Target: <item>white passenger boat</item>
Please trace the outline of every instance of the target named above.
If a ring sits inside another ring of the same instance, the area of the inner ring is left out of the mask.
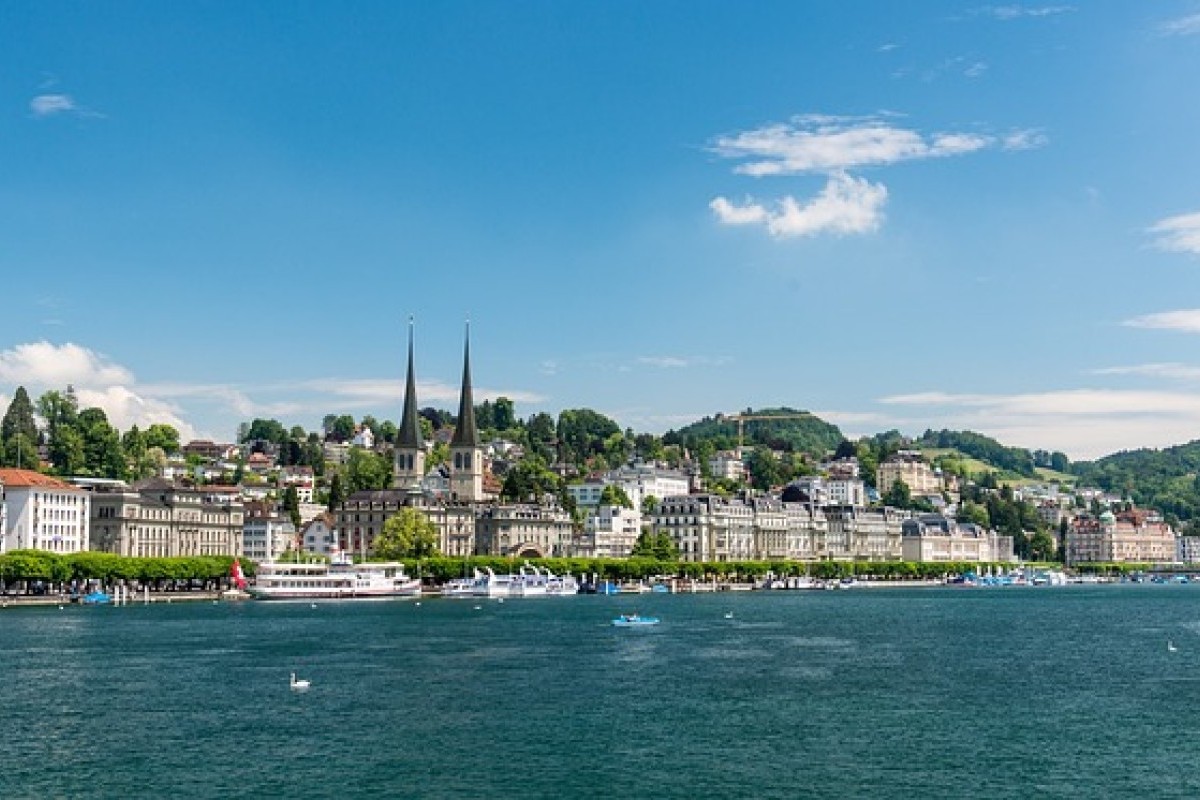
[[[268,600],[330,599],[369,599],[416,596],[421,594],[420,581],[405,574],[403,563],[355,563],[347,556],[335,555],[330,563],[296,563],[266,562],[259,565],[255,583],[246,589],[255,599]]]
[[[483,573],[474,584],[473,591],[474,596],[499,597],[512,597],[511,587],[514,580],[517,576],[510,574],[497,574],[489,567],[485,567]]]
[[[569,595],[578,594],[579,583],[572,575],[558,576],[548,570],[527,563],[515,574],[498,574],[486,566],[482,572],[476,569],[474,579],[458,579],[448,582],[442,590],[445,596],[483,596],[495,598],[522,598]]]
[[[476,589],[483,577],[483,573],[475,569],[473,577],[465,577],[452,579],[441,587],[441,594],[445,597],[470,597],[476,595]]]

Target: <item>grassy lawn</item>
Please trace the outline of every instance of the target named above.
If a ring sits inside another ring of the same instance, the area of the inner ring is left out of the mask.
[[[1076,480],[1075,476],[1045,468],[1036,468],[1038,478],[1029,478],[1019,477],[1001,470],[987,462],[968,456],[953,448],[926,448],[921,451],[929,461],[933,462],[944,456],[949,456],[962,463],[973,477],[977,477],[988,472],[998,472],[1000,484],[1017,487],[1037,483],[1048,483],[1056,481],[1062,484],[1074,484]]]

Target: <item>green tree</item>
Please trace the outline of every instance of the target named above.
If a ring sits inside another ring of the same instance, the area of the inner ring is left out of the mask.
[[[277,420],[256,418],[244,433],[241,442],[261,440],[279,444],[288,438],[288,433],[285,427]]]
[[[500,431],[504,431],[516,427],[515,407],[512,400],[506,397],[501,396],[496,399],[493,405],[493,412],[495,428]]]
[[[24,387],[19,385],[0,424],[0,442],[3,452],[1,462],[8,467],[19,467],[37,471],[39,463],[37,448],[39,439],[37,427],[35,422],[33,405]]]
[[[48,445],[48,455],[55,472],[63,476],[80,475],[86,470],[85,442],[77,426],[64,424],[57,426],[50,438]]]
[[[990,527],[991,521],[986,506],[972,502],[964,502],[958,516],[959,520],[976,524],[984,528]]]
[[[641,513],[645,516],[651,516],[657,513],[660,503],[659,499],[653,495],[646,495],[642,497],[641,506]]]
[[[373,555],[387,559],[416,558],[425,558],[439,555],[439,534],[437,526],[423,513],[415,508],[404,507],[396,514],[386,520],[381,531],[376,537],[372,546]]]
[[[558,475],[550,471],[542,458],[536,455],[528,455],[511,468],[505,476],[501,494],[504,499],[517,502],[535,500],[543,494],[559,494],[561,480]]]
[[[353,417],[349,415],[340,415],[335,419],[330,436],[334,441],[343,443],[348,441],[354,437],[356,424]]]
[[[898,478],[881,498],[884,505],[900,509],[908,509],[912,504],[912,500],[911,491],[907,484]]]
[[[379,490],[389,488],[392,484],[394,466],[391,459],[381,454],[357,446],[350,449],[345,467],[346,487],[350,493],[363,490]]]
[[[330,483],[328,505],[328,510],[333,511],[340,507],[345,501],[348,495],[343,481],[340,474],[335,472],[332,477]]]
[[[49,390],[39,397],[37,404],[37,413],[45,420],[48,432],[53,435],[57,428],[64,425],[71,426],[76,425],[78,413],[78,402],[73,391],[61,392],[54,390]]]
[[[1046,531],[1037,531],[1029,540],[1029,554],[1031,559],[1038,561],[1049,561],[1054,560],[1056,548],[1054,537]]]
[[[528,445],[531,453],[540,457],[549,464],[557,459],[556,447],[557,438],[554,420],[548,413],[537,413],[530,417],[527,426]]]
[[[170,424],[157,423],[151,425],[145,433],[146,447],[160,447],[168,455],[179,453],[181,449],[179,432]]]
[[[604,487],[601,493],[599,500],[599,505],[618,506],[630,509],[634,508],[632,502],[623,488],[614,484],[609,484]]]
[[[755,488],[766,491],[787,481],[788,476],[784,467],[776,456],[770,449],[763,447],[755,447],[747,460],[747,466],[751,475],[752,484]]]
[[[298,491],[294,485],[288,485],[284,491],[282,504],[284,512],[286,513],[292,522],[294,527],[298,530],[301,525],[301,516],[299,506],[299,502]]]
[[[87,473],[94,476],[116,479],[123,479],[126,474],[126,464],[118,432],[108,422],[105,412],[98,408],[88,408],[79,413],[79,430],[82,435],[84,458],[84,468]]]

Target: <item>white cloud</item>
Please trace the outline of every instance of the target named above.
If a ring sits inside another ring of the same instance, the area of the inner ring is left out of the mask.
[[[144,429],[155,423],[171,425],[179,431],[181,441],[186,442],[196,438],[195,428],[180,416],[180,410],[175,405],[151,398],[144,397],[123,386],[111,386],[102,388],[78,388],[77,395],[81,408],[96,407],[104,410],[110,424],[123,432],[135,424]]]
[[[35,117],[46,117],[64,113],[77,112],[79,108],[74,100],[70,95],[62,94],[44,94],[34,97],[30,102],[30,109]]]
[[[735,172],[752,176],[785,175],[830,172],[863,167],[887,165],[904,161],[958,155],[981,149],[993,143],[992,137],[969,133],[944,133],[928,138],[916,131],[896,126],[880,116],[857,118],[820,115],[795,116],[789,124],[777,124],[717,138],[712,150],[722,158],[746,161],[735,168]]]
[[[1074,458],[1090,458],[1129,448],[1167,446],[1194,439],[1200,426],[1200,394],[1135,390],[1078,389],[1005,395],[961,394],[935,391],[886,397],[878,401],[910,416],[906,429],[919,430],[929,427],[949,427],[979,431],[1009,445],[1062,450]]]
[[[984,62],[975,62],[965,69],[963,73],[966,77],[973,78],[982,76],[988,70],[988,64]]]
[[[778,238],[815,235],[824,233],[845,234],[857,234],[875,232],[882,223],[884,206],[888,194],[885,186],[841,173],[834,173],[818,196],[801,205],[795,198],[788,196],[779,201],[778,210],[770,210],[753,202],[740,206],[735,206],[723,197],[716,198],[709,204],[719,221],[725,224],[765,224],[770,234]]]
[[[40,392],[51,389],[60,390],[73,385],[81,407],[100,407],[115,427],[124,431],[134,424],[144,427],[155,422],[174,425],[186,440],[194,435],[194,428],[181,417],[178,407],[162,400],[149,397],[137,390],[135,378],[130,370],[87,348],[73,343],[58,345],[45,341],[17,345],[0,353],[0,383],[25,386],[35,398]]]
[[[705,356],[690,356],[686,357],[666,355],[664,356],[641,356],[636,359],[639,364],[666,369],[671,369],[702,366],[720,366],[730,363],[731,359],[726,356],[709,357]]]
[[[1055,6],[1024,6],[1012,4],[1001,6],[988,6],[977,9],[976,13],[986,15],[998,20],[1007,21],[1023,18],[1036,18],[1053,16],[1076,11],[1074,6],[1061,5]]]
[[[87,385],[108,385],[133,383],[133,376],[127,369],[86,348],[70,343],[60,346],[44,341],[18,345],[8,350],[0,351],[0,382],[62,388],[68,384]]]
[[[1092,370],[1093,375],[1131,375],[1191,381],[1200,379],[1200,366],[1192,366],[1171,362],[1167,363],[1152,363],[1136,365],[1109,367]]]
[[[364,379],[318,378],[287,385],[278,385],[271,388],[278,389],[296,388],[326,394],[355,403],[369,404],[382,402],[400,404],[404,395],[404,383],[399,379]],[[460,387],[437,381],[418,381],[416,388],[419,402],[423,405],[427,403],[458,403]],[[516,402],[540,403],[546,399],[539,394],[522,390],[510,390],[473,386],[473,396],[477,402],[504,397]]]
[[[1125,320],[1122,324],[1127,327],[1172,330],[1190,333],[1200,333],[1200,308],[1195,309],[1183,309],[1144,315]]]
[[[637,359],[638,363],[663,368],[680,368],[688,366],[688,361],[683,358],[672,356],[644,356]]]
[[[764,223],[769,220],[770,214],[765,208],[747,199],[742,205],[735,205],[724,197],[718,197],[710,202],[710,207],[722,223],[735,225]]]
[[[1044,133],[1036,129],[1026,129],[1022,130],[1015,130],[1002,137],[1001,146],[1004,150],[1013,151],[1020,151],[1039,148],[1047,145],[1048,139]]]
[[[1161,27],[1162,32],[1167,35],[1192,35],[1200,33],[1200,13],[1187,16],[1166,22]]]
[[[1192,212],[1163,219],[1149,228],[1147,232],[1157,235],[1155,245],[1165,251],[1190,253],[1200,255],[1200,212]]]

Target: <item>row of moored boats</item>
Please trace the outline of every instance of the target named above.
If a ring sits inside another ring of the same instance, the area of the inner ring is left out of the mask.
[[[242,579],[238,586],[255,599],[272,600],[329,599],[359,599],[409,597],[422,595],[421,581],[406,574],[403,564],[397,562],[381,563],[356,563],[347,555],[337,554],[327,563],[293,563],[271,562],[260,564],[254,584],[246,585]],[[452,580],[442,588],[441,595],[451,597],[486,597],[497,598],[572,595],[581,591],[578,581],[571,575],[561,576],[527,563],[516,574],[498,574],[489,568],[474,571],[473,576]],[[240,571],[234,577],[240,579]]]

